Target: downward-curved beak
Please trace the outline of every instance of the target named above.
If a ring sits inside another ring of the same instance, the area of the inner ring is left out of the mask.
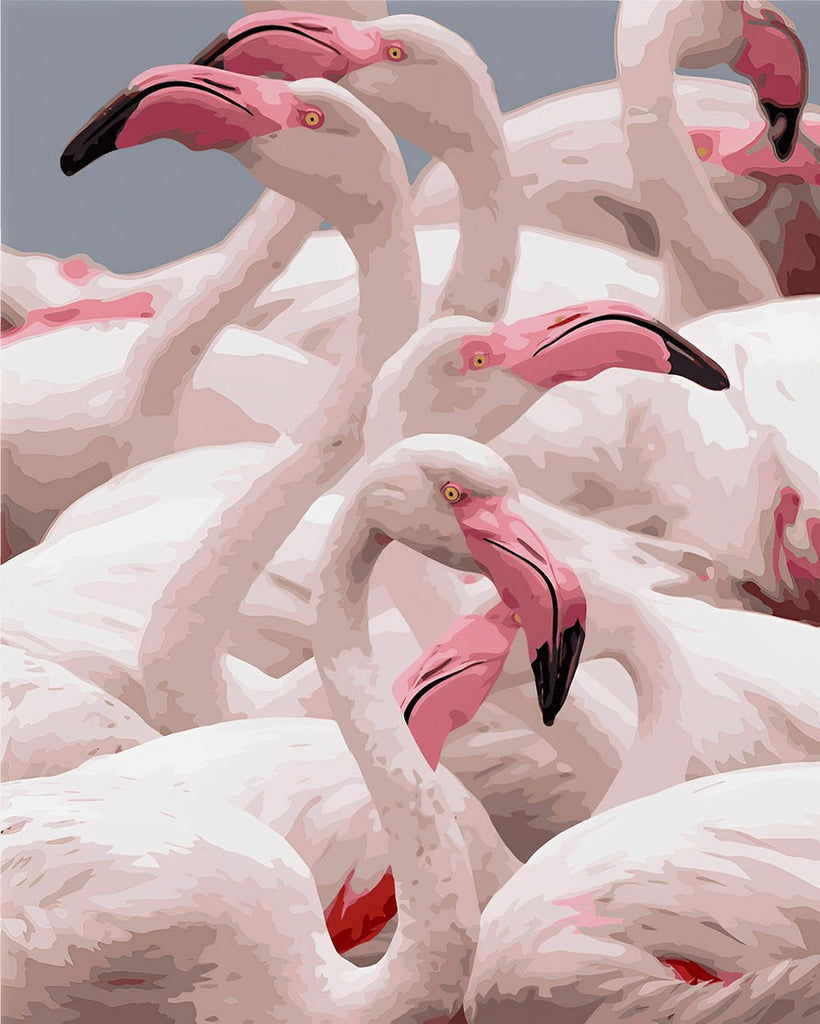
[[[258,106],[261,95],[259,82],[241,75],[183,65],[175,65],[152,69],[139,76],[122,92],[97,112],[66,146],[60,158],[61,170],[70,177],[107,153],[159,138],[173,138],[192,149],[229,148],[261,133],[279,130],[295,100],[283,84],[266,83],[264,114]]]
[[[349,71],[349,55],[342,39],[342,20],[292,11],[266,11],[240,19],[193,58],[192,64],[209,66],[248,75],[263,76],[277,76],[290,80],[308,77],[324,77],[335,82]]]
[[[504,364],[516,374],[545,389],[566,381],[588,380],[609,368],[624,368],[683,377],[708,390],[719,391],[729,387],[729,380],[723,368],[674,330],[629,304],[600,301],[566,309],[544,330],[543,318],[534,318],[509,328],[512,343]]]
[[[117,140],[122,130],[142,98],[141,92],[127,88],[99,110],[71,140],[66,146],[60,158],[60,169],[65,176],[72,176],[82,170],[94,161],[117,148]]]
[[[445,741],[451,732],[472,719],[498,680],[519,627],[512,612],[502,601],[484,615],[462,616],[396,680],[392,690],[405,719],[418,745],[431,767],[437,767]]]
[[[768,137],[774,153],[779,160],[784,161],[790,158],[795,149],[799,132],[800,117],[808,95],[808,62],[805,49],[794,27],[786,21],[779,10],[765,3],[754,8],[742,3],[743,31],[742,40],[737,56],[729,63],[732,68],[750,80],[757,94],[759,104],[768,124]]]
[[[521,518],[510,511],[502,498],[477,498],[471,496],[453,507],[470,550],[477,563],[486,571],[507,607],[514,612],[514,621],[521,625],[526,635],[537,695],[544,723],[551,726],[566,699],[579,661],[585,633],[586,603],[579,582],[570,568],[552,559],[540,539]]]

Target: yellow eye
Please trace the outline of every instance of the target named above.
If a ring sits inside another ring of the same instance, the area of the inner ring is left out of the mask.
[[[447,484],[442,487],[441,492],[444,497],[449,503],[454,504],[459,501],[462,496],[462,491],[455,484]]]
[[[404,50],[399,46],[393,45],[388,48],[387,53],[390,60],[395,61],[401,61],[404,57]]]
[[[473,368],[479,369],[484,367],[487,363],[487,355],[484,353],[476,353],[472,358],[472,364]]]
[[[559,324],[563,323],[566,318],[564,315],[558,315],[555,320],[554,322],[554,326],[561,325]]]
[[[708,155],[708,151],[706,147],[700,145],[696,151],[698,156],[703,160]]]
[[[307,127],[314,128],[320,127],[324,120],[322,112],[313,108],[303,113],[302,121]]]

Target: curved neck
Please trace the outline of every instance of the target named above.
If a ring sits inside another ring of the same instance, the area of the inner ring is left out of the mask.
[[[494,321],[503,316],[516,259],[519,220],[512,205],[521,197],[521,183],[512,175],[503,128],[503,120],[492,80],[485,65],[476,57],[463,69],[471,78],[472,104],[460,111],[446,144],[437,148],[432,142],[430,151],[444,161],[452,172],[458,186],[460,201],[460,236],[453,269],[437,304],[437,315],[455,314],[473,316],[481,320]]]
[[[339,1001],[348,1019],[423,1020],[449,1014],[461,1003],[477,938],[479,914],[472,873],[460,833],[435,776],[411,738],[389,686],[373,663],[365,613],[369,578],[380,549],[376,516],[368,516],[367,498],[360,493],[349,499],[331,529],[325,550],[333,555],[320,574],[320,589],[316,604],[314,655],[333,714],[368,787],[389,840],[389,854],[396,885],[400,924],[388,951],[366,979],[362,973],[347,970],[339,991],[332,991],[333,1003]]]
[[[632,185],[637,205],[654,218],[657,228],[657,250],[673,274],[669,284],[673,299],[689,317],[706,311],[779,298],[779,292],[772,272],[751,236],[736,222],[723,205],[698,160],[686,128],[676,110],[673,69],[698,45],[698,31],[711,40],[720,28],[700,23],[699,18],[721,17],[725,5],[681,0],[649,6],[633,0],[620,7],[616,29],[616,58],[622,102],[622,121],[625,145],[634,171]]]
[[[353,252],[359,268],[359,325],[357,350],[347,352],[347,363],[355,362],[372,381],[385,360],[398,350],[417,329],[421,294],[421,271],[412,218],[410,188],[403,166],[391,161],[388,181],[384,181],[383,195],[378,203],[378,212],[371,220],[362,220],[354,224],[337,226]]]
[[[333,470],[325,461],[322,442],[298,445],[283,436],[272,445],[236,445],[237,461],[223,487],[227,497],[216,513],[197,527],[193,553],[180,563],[154,606],[142,635],[138,656],[152,719],[177,730],[230,718],[230,708],[224,707],[221,663],[238,607],[269,558],[298,523],[310,501],[331,483]]]
[[[168,431],[174,432],[174,412],[181,390],[218,332],[238,318],[244,306],[264,288],[287,264],[320,220],[315,213],[275,193],[265,192],[242,221],[213,252],[222,263],[215,271],[198,278],[193,294],[179,294],[167,304],[166,310],[152,323],[136,347],[129,364],[128,375],[141,382],[138,401],[140,414],[146,418],[165,418],[168,422]]]
[[[359,303],[353,342],[347,330],[338,331],[335,340],[326,346],[326,353],[335,363],[334,379],[328,391],[329,401],[309,410],[306,416],[289,430],[290,437],[302,443],[323,435],[326,449],[340,466],[343,452],[351,459],[360,449],[361,433],[373,382],[383,363],[402,347],[418,326],[421,291],[421,270],[412,217],[410,187],[397,147],[394,152],[384,151],[378,186],[371,184],[366,201],[355,208],[356,216],[344,216],[343,203],[337,201],[340,213],[332,221],[349,245],[357,262],[359,279]]]

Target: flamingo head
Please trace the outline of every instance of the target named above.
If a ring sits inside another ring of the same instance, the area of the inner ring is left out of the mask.
[[[526,637],[544,724],[551,725],[565,700],[579,660],[585,632],[586,604],[579,582],[571,569],[552,558],[541,540],[517,511],[518,491],[514,476],[505,462],[486,447],[466,439],[431,434],[420,435],[392,447],[370,464],[365,506],[372,511],[373,532],[399,541],[459,571],[477,571],[489,577]]]
[[[466,40],[428,18],[412,15],[393,15],[373,21],[354,21],[299,12],[273,10],[240,19],[194,58],[193,63],[225,68],[247,74],[281,77],[291,79],[319,76],[338,82],[365,102],[399,134],[440,157],[451,147],[470,148],[470,134],[464,119],[476,106],[477,91],[493,89],[484,64]]]
[[[271,10],[249,15],[239,20],[192,59],[191,64],[214,67],[250,76],[276,77],[291,80],[309,77],[321,77],[335,82],[352,71],[382,59],[391,59],[388,45],[376,30],[343,18],[321,16],[298,11]]]
[[[719,391],[730,385],[723,369],[679,334],[630,303],[608,300],[599,300],[565,307],[557,311],[520,320],[510,325],[498,323],[489,334],[464,336],[461,347],[461,373],[466,376],[483,374],[494,368],[503,368],[531,383],[543,391],[564,382],[589,380],[610,367],[681,376],[708,390]]]
[[[420,329],[401,351],[386,361],[374,385],[368,420],[364,430],[366,451],[375,453],[400,437],[427,430],[458,431],[484,442],[506,429],[547,390],[565,381],[585,381],[611,367],[681,376],[709,390],[722,390],[730,385],[723,369],[680,335],[630,303],[602,300],[572,306],[510,324],[490,324],[466,317],[441,318]]]
[[[729,63],[734,70],[750,80],[757,94],[759,104],[769,125],[768,134],[773,151],[779,160],[786,160],[793,154],[797,140],[800,117],[808,96],[808,63],[805,50],[793,26],[776,7],[766,2],[743,0],[741,7],[743,23],[742,39],[737,54]]]
[[[234,72],[191,65],[178,65],[152,69],[136,78],[126,90],[104,107],[68,144],[61,158],[62,172],[71,176],[104,154],[160,138],[175,139],[191,150],[222,149],[237,157],[261,184],[308,206],[343,231],[371,218],[392,194],[393,182],[404,170],[393,134],[361,103],[339,86],[317,79],[289,83],[245,76]]]
[[[67,145],[61,157],[61,170],[68,176],[74,175],[100,157],[114,150],[127,148],[160,138],[170,138],[193,150],[218,149],[233,150],[255,137],[302,125],[306,114],[300,107],[298,99],[284,86],[217,71],[206,70],[185,65],[170,65],[149,70],[135,78],[128,87],[98,111]]]

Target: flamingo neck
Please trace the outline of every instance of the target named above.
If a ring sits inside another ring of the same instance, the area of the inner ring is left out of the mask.
[[[430,148],[451,170],[458,186],[460,201],[460,236],[453,269],[437,305],[437,315],[453,314],[473,316],[484,321],[495,321],[503,315],[516,258],[518,221],[514,208],[515,201],[521,198],[521,184],[513,177],[503,127],[503,119],[491,78],[485,65],[477,59],[464,68],[471,78],[472,106],[460,110],[446,144],[437,152]]]
[[[404,1021],[439,1018],[456,1010],[463,996],[475,946],[479,913],[472,873],[461,836],[436,777],[413,742],[389,687],[373,663],[366,613],[369,578],[384,541],[376,515],[369,515],[370,498],[360,491],[347,500],[329,535],[325,550],[332,555],[320,573],[316,608],[314,654],[333,714],[368,787],[389,840],[389,856],[395,880],[399,917],[398,930],[388,951],[367,980],[358,972],[347,972],[340,998],[348,1013],[366,1014],[368,1018]]]
[[[359,366],[371,382],[383,362],[397,351],[417,329],[421,294],[421,271],[410,206],[410,189],[403,168],[395,170],[399,177],[390,183],[377,215],[373,219],[359,222],[341,230],[353,253],[359,269],[358,351],[347,354],[346,363]]]
[[[213,252],[221,256],[221,265],[213,272],[198,278],[192,294],[186,294],[182,280],[164,312],[155,319],[138,344],[128,371],[131,378],[140,381],[139,410],[144,418],[164,421],[168,431],[175,433],[174,411],[178,404],[180,392],[219,331],[238,318],[244,306],[284,268],[320,219],[315,213],[275,193],[265,192],[242,221]],[[141,452],[140,462],[152,456]]]
[[[633,170],[631,188],[635,203],[652,222],[656,250],[671,271],[668,285],[672,302],[691,317],[708,311],[778,298],[779,294],[773,274],[752,238],[728,213],[696,157],[687,131],[676,110],[673,69],[680,63],[698,67],[698,59],[713,61],[727,57],[721,40],[738,37],[727,30],[728,5],[677,0],[673,3],[625,3],[620,6],[616,28],[616,64],[621,95],[624,142]]]
[[[149,716],[176,730],[231,718],[232,709],[225,706],[222,664],[236,611],[264,565],[297,524],[309,502],[325,487],[322,441],[299,445],[284,436],[271,445],[237,445],[237,465],[230,475],[245,477],[240,498],[225,503],[201,531],[201,542],[193,554],[178,565],[160,600],[154,604],[140,643],[139,659],[149,699],[161,699],[164,703],[151,708]]]

